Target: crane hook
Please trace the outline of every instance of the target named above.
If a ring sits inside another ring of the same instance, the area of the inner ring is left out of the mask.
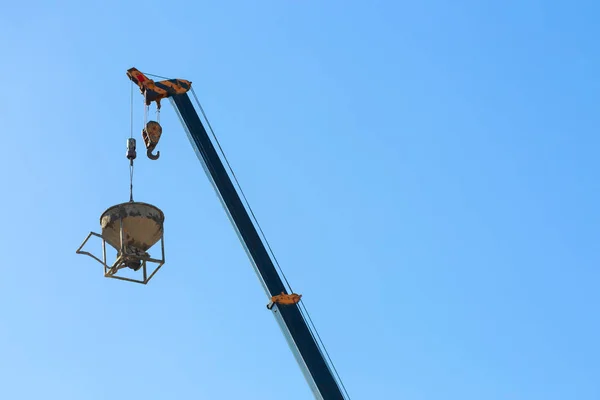
[[[153,149],[151,148],[147,150],[147,157],[152,160],[157,160],[160,156],[160,151],[158,151],[157,150],[156,155],[152,154]]]
[[[149,121],[146,125],[142,132],[142,136],[147,149],[147,155],[149,159],[153,160],[157,160],[160,155],[160,151],[157,151],[156,155],[152,154],[154,150],[160,139],[162,132],[162,128],[157,121]]]

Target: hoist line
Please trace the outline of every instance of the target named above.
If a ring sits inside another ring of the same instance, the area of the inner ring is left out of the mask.
[[[134,169],[133,162],[132,160],[130,163],[130,202],[133,202],[133,173]]]
[[[130,100],[130,138],[133,139],[134,123],[134,86],[133,81],[131,81]],[[134,171],[133,160],[131,158],[129,167],[130,173],[130,202],[133,202],[133,175]]]
[[[145,72],[141,72],[145,75],[161,79],[168,80],[173,79],[171,78],[165,77],[163,76],[152,74]]]
[[[289,289],[290,293],[293,293],[293,290],[282,269],[278,262],[264,233],[250,205],[233,169],[230,164],[213,129],[199,100],[193,88],[192,87],[191,91],[201,112],[218,147],[240,191],[249,211],[261,234],[266,244],[269,251],[273,257],[276,264],[283,278]]]
[[[265,242],[270,253],[285,281],[291,293],[294,293],[292,288],[275,255],[265,234],[252,209],[236,176],[234,171],[229,162],[211,125],[201,104],[193,88],[190,89],[196,102],[222,155],[234,179],[255,222]],[[341,378],[339,374],[311,317],[304,303],[301,298],[300,302],[302,307],[300,310],[301,314],[306,324],[313,327],[309,330],[314,341],[320,344],[320,346],[324,351],[328,361],[332,368],[335,375],[348,399],[350,398]],[[305,313],[308,318],[308,321],[306,321]]]
[[[191,92],[205,120],[213,138],[218,147],[237,186],[255,223],[258,228],[273,259],[291,293],[294,293],[292,288],[279,263],[261,226],[252,209],[232,167],[231,166],[225,153],[199,100],[193,88],[191,88]],[[350,397],[340,376],[312,319],[305,304],[301,298],[299,310],[303,318],[309,327],[310,334],[323,350],[328,362],[331,366],[335,375],[343,390],[346,398],[350,400]],[[152,74],[144,72],[145,75],[166,80],[173,79],[166,77]]]
[[[131,81],[130,106],[130,138],[133,138],[134,111],[133,110],[134,102],[133,97],[134,99],[134,86],[133,81]]]
[[[348,400],[350,400],[350,397],[342,380],[332,359],[329,354],[325,345],[319,334],[317,329],[302,299],[300,302],[302,307],[305,311],[310,323],[312,327],[311,334],[313,329],[317,335],[318,341],[323,349],[327,358],[333,369],[334,373],[344,392]]]

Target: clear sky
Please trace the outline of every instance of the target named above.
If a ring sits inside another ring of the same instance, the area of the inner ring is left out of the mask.
[[[164,103],[160,161],[149,161],[140,150],[135,172],[135,197],[164,209],[167,264],[146,287],[103,278],[100,264],[74,252],[90,230],[99,231],[99,215],[111,205],[128,200],[128,167],[124,148],[130,132],[130,83],[124,72],[129,68],[191,80],[257,216],[292,286],[302,297],[353,399],[468,400],[600,400],[599,192],[600,55],[598,22],[600,3],[592,1],[413,2],[299,1],[76,2],[5,1],[0,12],[0,130],[1,223],[0,326],[0,398],[14,400],[245,399],[308,399],[312,396],[276,323],[265,306],[268,300],[169,102]],[[135,91],[135,135],[141,148],[142,102]]]

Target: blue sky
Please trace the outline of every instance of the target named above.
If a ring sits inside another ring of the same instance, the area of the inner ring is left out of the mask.
[[[0,98],[2,206],[0,298],[0,399],[234,399],[311,399],[310,391],[266,305],[265,294],[169,103],[164,103],[160,161],[138,157],[135,173],[135,197],[164,209],[167,263],[147,287],[103,278],[99,264],[74,252],[90,230],[99,231],[98,216],[111,205],[128,200],[128,169],[124,145],[129,134],[130,84],[124,72],[130,68],[191,80],[288,279],[302,297],[353,399],[504,400],[600,399],[599,239],[598,124],[600,50],[597,43],[600,6],[591,1],[430,2],[416,2],[240,2],[78,2],[9,2],[0,14],[2,94]],[[135,134],[141,147],[142,98],[136,97]]]

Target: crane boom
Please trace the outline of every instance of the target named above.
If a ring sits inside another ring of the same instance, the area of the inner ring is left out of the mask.
[[[270,301],[267,308],[271,310],[280,326],[297,361],[316,398],[326,400],[344,400],[343,394],[299,307],[300,294],[288,293],[271,257],[236,189],[227,171],[187,93],[191,86],[191,82],[183,80],[170,80],[144,85],[143,81],[149,79],[133,68],[128,71],[128,76],[140,87],[146,98],[169,98],[178,115],[196,154],[201,162],[249,257],[256,273]]]

